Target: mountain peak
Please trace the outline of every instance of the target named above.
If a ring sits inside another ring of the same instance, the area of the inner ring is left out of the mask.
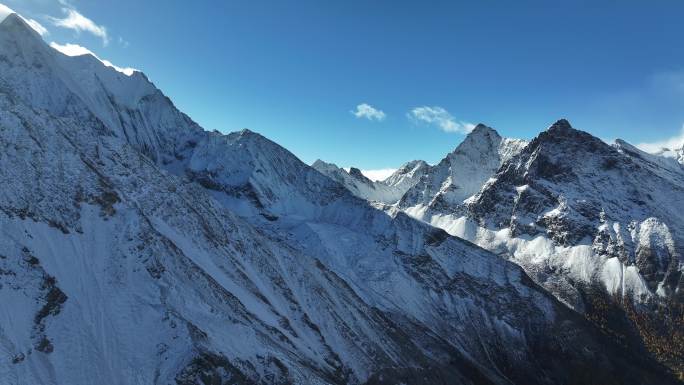
[[[562,118],[558,120],[548,128],[548,131],[555,130],[566,130],[571,129],[573,128],[569,122],[569,121],[563,118]]]
[[[239,140],[260,141],[268,141],[268,139],[258,133],[247,128],[242,128],[244,129],[228,134],[228,135]]]
[[[502,138],[496,130],[490,127],[480,123],[471,131],[452,153],[466,152],[470,151],[481,152],[488,148],[496,147],[501,143]]]
[[[631,150],[636,150],[641,151],[636,147],[622,139],[618,139],[620,138],[616,139],[614,143],[614,147],[619,148],[625,148]]]
[[[320,159],[317,159],[316,161],[311,164],[311,167],[319,171],[345,171],[336,165],[337,164],[327,162]]]
[[[361,181],[365,183],[372,184],[372,181],[364,175],[363,174],[360,169],[354,167],[350,167],[349,174],[350,175],[356,179]]]
[[[552,125],[545,131],[540,133],[532,142],[537,144],[544,143],[552,145],[546,149],[548,150],[569,152],[567,151],[585,151],[591,153],[595,153],[599,151],[608,151],[614,147],[587,132],[574,128],[570,124],[566,119],[560,119]]]
[[[498,132],[492,128],[482,123],[478,123],[475,127],[468,135],[469,136],[473,135],[478,136],[476,135],[488,134],[493,133],[499,136]]]
[[[40,38],[40,36],[34,29],[30,27],[22,17],[18,14],[13,12],[6,16],[0,23],[0,31],[6,31],[11,32],[17,34],[26,34],[26,35]]]
[[[312,164],[311,167],[316,168],[319,166],[325,166],[329,165],[328,163],[320,159],[316,159]]]
[[[399,174],[408,172],[419,167],[421,168],[429,165],[423,160],[413,160],[403,164],[395,173],[399,173]]]

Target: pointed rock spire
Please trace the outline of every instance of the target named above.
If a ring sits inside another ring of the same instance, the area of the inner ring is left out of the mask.
[[[554,130],[564,130],[571,129],[573,128],[567,119],[560,119],[548,128],[549,131]]]
[[[498,133],[492,128],[482,123],[478,123],[475,127],[468,135],[469,136],[476,136],[491,133],[495,133],[498,137]]]

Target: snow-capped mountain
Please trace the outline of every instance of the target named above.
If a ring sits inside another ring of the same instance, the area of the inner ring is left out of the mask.
[[[0,380],[7,384],[220,384],[440,384],[675,383],[674,379],[632,340],[608,335],[559,303],[513,263],[401,213],[389,217],[263,136],[247,130],[227,135],[205,131],[182,113],[140,72],[125,75],[89,56],[67,57],[51,48],[14,13],[0,23],[0,257]],[[484,209],[478,219],[491,215]]]
[[[412,187],[421,180],[419,179],[428,172],[430,166],[425,161],[414,161],[404,164],[386,179],[382,181],[373,181],[363,175],[359,169],[353,167],[348,171],[339,167],[335,164],[327,163],[321,160],[317,160],[312,165],[313,168],[343,185],[358,197],[371,201],[386,204],[394,204]]]
[[[498,170],[502,163],[514,156],[525,146],[526,142],[522,140],[503,138],[492,128],[479,124],[454,151],[450,153],[436,165],[415,185],[402,197],[397,206],[402,210],[408,212],[413,216],[428,222],[433,214],[453,213],[462,205],[464,200],[470,197],[479,191],[484,183]]]
[[[594,303],[601,294],[588,294],[594,284],[606,291],[626,308],[626,313],[650,350],[662,361],[681,373],[684,369],[682,345],[675,342],[684,336],[682,296],[684,283],[684,168],[673,160],[647,154],[619,139],[613,147],[584,132],[573,129],[567,121],[561,119],[532,141],[519,155],[507,162],[468,205],[468,219],[455,220],[449,227],[451,233],[469,239],[490,250],[508,255],[514,261],[524,267],[531,277],[573,308],[593,316],[604,316]],[[621,298],[638,302],[639,309],[635,312]]]
[[[464,200],[478,192],[484,183],[497,171],[501,164],[519,152],[526,144],[524,140],[503,138],[492,128],[479,124],[454,151],[450,153],[436,165],[432,166],[423,161],[418,160],[406,163],[384,181],[374,182],[363,176],[359,170],[353,168],[348,172],[334,165],[317,160],[312,166],[325,175],[342,184],[355,195],[368,200],[395,206],[417,218],[429,222],[433,212],[437,214],[458,210],[462,205]]]
[[[414,160],[404,164],[383,181],[384,184],[397,188],[405,192],[419,182],[422,177],[429,171],[430,166],[425,161],[419,160]]]
[[[612,147],[589,134],[573,129],[566,120],[560,120],[530,143],[502,138],[491,128],[480,125],[451,153],[435,166],[388,211],[392,213],[403,212],[509,259],[522,266],[533,279],[570,307],[590,317],[597,316],[596,301],[603,301],[606,294],[619,298],[628,297],[635,301],[639,311],[626,314],[622,305],[615,311],[631,319],[631,325],[661,361],[681,372],[684,368],[681,345],[672,341],[681,338],[682,297],[684,262],[684,167],[673,157],[646,153],[619,139]],[[653,319],[639,323],[637,317]]]
[[[609,291],[623,295],[629,290],[638,298],[652,294],[667,296],[674,294],[684,283],[680,278],[683,264],[682,253],[684,211],[675,209],[681,205],[680,199],[684,194],[684,169],[673,162],[669,165],[621,141],[612,147],[586,133],[573,129],[566,120],[560,120],[542,133],[515,158],[505,164],[468,205],[469,212],[483,228],[496,230],[507,229],[512,238],[529,237],[533,239],[541,235],[559,247],[585,246],[588,254],[574,259],[563,258],[562,266],[575,273],[576,279],[591,280],[594,273],[603,272],[601,277]],[[548,259],[548,251],[537,250],[518,261],[522,264],[538,264],[545,255]],[[592,254],[606,257],[603,266],[592,258]],[[617,264],[617,272],[611,264]]]

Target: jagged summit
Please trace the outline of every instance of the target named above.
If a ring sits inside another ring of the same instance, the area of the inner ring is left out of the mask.
[[[351,167],[349,171],[349,174],[356,179],[364,183],[368,184],[372,184],[373,182],[361,172],[361,170],[355,167]]]
[[[497,135],[499,135],[499,133],[493,128],[489,126],[482,123],[480,123],[475,126],[475,128],[465,137],[470,136],[476,136],[484,134],[489,134],[493,133]]]
[[[428,166],[427,162],[426,162],[422,160],[413,160],[408,162],[407,162],[400,167],[396,172],[401,173],[405,173],[418,166]]]
[[[504,138],[494,129],[483,124],[479,124],[457,147],[436,165],[431,167],[419,181],[404,195],[399,203],[399,207],[412,213],[418,218],[429,221],[430,211],[451,212],[456,211],[463,201],[478,192],[487,179],[497,171],[503,162],[517,154],[528,143],[521,140]]]
[[[492,128],[488,126],[483,123],[478,123],[471,132],[471,133],[476,131],[485,130],[491,130]]]
[[[426,172],[431,167],[428,163],[422,160],[413,160],[403,164],[393,173],[383,181],[385,183],[389,185],[395,185],[405,180],[408,175],[412,178],[418,178]]]
[[[586,140],[592,142],[599,139],[586,132],[573,127],[567,119],[559,119],[550,126],[546,130],[539,133],[539,135],[531,142],[541,142],[549,140],[555,141],[564,140]]]
[[[551,125],[548,129],[549,131],[554,130],[564,130],[573,129],[573,128],[569,122],[569,121],[563,118],[561,118]]]
[[[324,166],[328,166],[328,165],[337,167],[335,164],[326,162],[320,159],[316,159],[312,164],[311,166],[314,168],[316,168]]]
[[[427,163],[421,160],[415,160],[406,163],[385,179],[380,181],[374,181],[364,175],[358,168],[352,167],[348,171],[332,163],[328,163],[319,159],[310,166],[313,168],[344,186],[355,195],[363,199],[388,205],[394,204],[429,171],[430,167]]]
[[[216,136],[221,137],[227,137],[230,142],[245,145],[249,144],[255,151],[263,150],[270,157],[275,157],[283,155],[284,151],[288,153],[287,159],[292,158],[292,161],[300,162],[300,161],[280,145],[256,131],[246,128],[236,131],[224,135],[220,133]]]
[[[248,128],[244,128],[238,131],[240,135],[250,136],[253,135],[263,136],[258,133]]]
[[[547,153],[560,153],[599,152],[603,153],[612,151],[613,147],[587,132],[572,127],[568,121],[564,119],[560,119],[545,131],[541,132],[538,136],[531,141],[528,152],[536,148],[541,146],[541,150]]]
[[[499,133],[494,129],[481,123],[480,122],[471,132],[467,134],[463,141],[457,146],[454,152],[471,151],[487,151],[487,148],[493,146],[497,146],[501,141],[503,139]]]
[[[637,156],[648,155],[649,154],[641,150],[637,147],[633,145],[622,139],[617,138],[614,142],[613,147],[620,151],[632,154]]]

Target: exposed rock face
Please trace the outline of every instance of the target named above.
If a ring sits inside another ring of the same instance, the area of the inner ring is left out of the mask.
[[[546,384],[599,382],[609,384],[674,383],[673,379],[647,355],[622,345],[555,300],[527,277],[517,265],[404,215],[389,216],[349,193],[343,186],[302,163],[284,148],[249,130],[226,135],[204,131],[181,112],[139,72],[127,77],[87,56],[68,58],[49,48],[18,16],[12,15],[0,24],[0,219],[0,301],[7,310],[0,319],[0,374],[8,384],[36,383],[91,384],[95,379],[114,384],[146,383],[341,384],[382,383]]]

